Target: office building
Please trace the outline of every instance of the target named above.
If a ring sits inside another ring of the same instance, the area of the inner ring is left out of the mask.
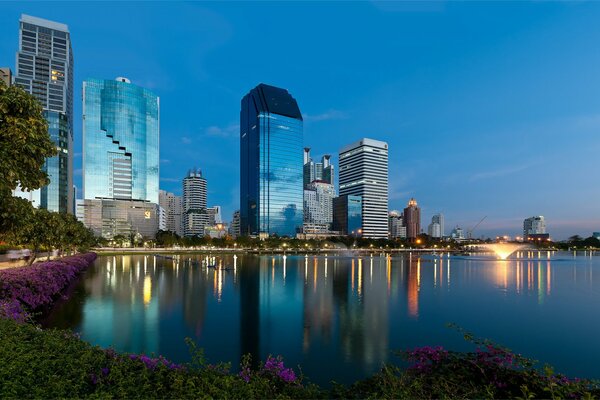
[[[451,238],[455,240],[464,240],[465,238],[464,230],[458,226],[456,226],[451,232]]]
[[[207,213],[209,217],[209,225],[214,225],[221,224],[223,223],[221,213],[221,206],[215,206],[211,207],[207,207]]]
[[[339,155],[339,196],[347,195],[360,196],[362,200],[362,235],[367,238],[388,238],[388,146],[385,142],[364,138],[341,149]]]
[[[408,203],[407,207],[405,208],[403,213],[404,219],[404,225],[406,228],[406,234],[408,239],[416,239],[421,232],[420,223],[420,208],[414,198],[411,198]]]
[[[310,154],[310,148],[305,146],[304,151],[303,180],[303,183],[305,188],[314,181],[319,181],[334,185],[334,168],[331,162],[331,155],[324,155],[321,160],[321,162],[314,162]]]
[[[403,223],[403,214],[396,210],[394,210],[389,212],[388,218],[389,232],[389,239],[402,239],[406,238],[406,228]]]
[[[34,206],[62,213],[72,213],[73,207],[73,71],[73,55],[69,30],[67,25],[23,14],[20,19],[19,42],[19,49],[16,55],[16,71],[13,83],[35,97],[42,104],[44,116],[48,122],[50,136],[59,151],[57,155],[46,159],[43,168],[48,175],[50,183],[32,193],[14,193],[34,201]]]
[[[333,222],[333,199],[335,196],[335,190],[333,185],[322,181],[314,181],[308,184],[304,192],[304,224],[315,224],[324,226],[326,230],[330,229]]]
[[[241,234],[264,237],[275,234],[281,236],[294,236],[303,227],[303,166],[302,153],[303,131],[303,119],[297,103],[287,90],[263,84],[259,84],[242,99],[240,118],[240,204]]]
[[[12,84],[12,72],[10,68],[6,67],[2,67],[1,69],[0,67],[0,81],[4,82],[6,86],[11,86]]]
[[[440,213],[433,215],[432,220],[428,227],[428,235],[432,238],[442,238],[444,235],[444,218],[443,214]]]
[[[533,216],[524,220],[523,225],[523,240],[527,241],[530,240],[549,240],[549,235],[546,231],[546,227],[545,218],[542,216]]]
[[[132,238],[141,239],[154,239],[159,228],[160,209],[158,205],[144,201],[136,200],[94,199],[84,199],[80,207],[84,225],[92,230],[95,235],[111,240],[116,236],[120,236],[128,239]]]
[[[232,220],[232,221],[229,227],[229,231],[230,235],[234,238],[236,238],[240,236],[240,211],[236,210],[233,215]]]
[[[151,91],[133,84],[126,77],[113,80],[89,79],[83,82],[83,138],[84,198],[89,199],[102,198],[143,200],[155,204],[159,204],[159,98]]]
[[[362,225],[363,221],[362,211],[363,212],[362,198],[360,196],[350,195],[342,195],[333,199],[333,230],[343,235],[348,235],[357,237],[362,235],[363,231]]]
[[[207,212],[207,184],[206,180],[202,175],[202,171],[198,169],[189,171],[187,176],[183,180],[183,230],[184,236],[204,236],[204,231],[205,227],[209,226],[209,216]]]
[[[181,237],[183,234],[182,227],[183,229],[182,218],[182,200],[181,196],[173,195],[175,194],[160,189],[159,194],[159,206],[165,210],[166,222],[165,230],[176,234]]]

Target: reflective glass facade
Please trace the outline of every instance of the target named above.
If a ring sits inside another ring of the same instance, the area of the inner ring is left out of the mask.
[[[241,235],[266,235],[293,236],[301,229],[303,221],[303,125],[301,113],[295,100],[286,90],[266,85],[260,84],[242,99],[240,123],[240,179],[240,205]]]
[[[48,174],[50,184],[32,193],[14,193],[22,197],[39,199],[39,204],[33,204],[49,210],[65,213],[73,213],[72,154],[73,148],[73,54],[68,27],[63,24],[23,14],[20,19],[19,42],[19,50],[16,56],[16,71],[14,83],[35,97],[42,106],[49,125],[49,133],[59,152],[58,155],[47,159],[43,168]]]
[[[83,82],[83,175],[84,199],[104,198],[144,200],[155,204],[159,203],[159,98],[148,90],[132,84],[124,77],[116,80],[108,80],[90,79]]]
[[[333,230],[345,235],[358,236],[362,236],[362,199],[360,196],[350,195],[346,195],[333,198]]]

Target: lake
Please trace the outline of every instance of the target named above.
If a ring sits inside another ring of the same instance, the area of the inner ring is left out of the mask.
[[[303,372],[313,383],[326,384],[331,380],[346,383],[368,376],[379,369],[384,362],[399,362],[392,351],[427,345],[441,345],[453,350],[473,350],[472,345],[464,341],[460,333],[445,325],[454,323],[482,338],[487,338],[524,355],[555,366],[557,372],[579,377],[600,378],[600,258],[586,254],[536,252],[514,253],[510,260],[500,261],[490,255],[454,256],[448,254],[351,256],[299,255],[178,255],[172,258],[150,255],[100,256],[85,274],[69,299],[57,305],[43,324],[49,327],[69,328],[80,333],[83,340],[120,351],[161,355],[180,363],[191,360],[184,338],[192,338],[202,347],[209,362],[231,362],[235,370],[242,355],[248,353],[263,361],[267,355],[282,355],[287,366],[301,366]]]

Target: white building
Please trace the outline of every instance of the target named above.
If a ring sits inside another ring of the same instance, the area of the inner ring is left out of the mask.
[[[333,222],[333,199],[335,196],[335,189],[333,185],[322,181],[314,181],[309,183],[304,191],[304,225],[313,225],[311,224],[323,225],[330,229]]]
[[[546,227],[545,218],[542,216],[533,216],[524,220],[523,225],[523,234],[525,241],[529,235],[546,234]]]
[[[222,224],[221,207],[222,206],[214,206],[212,207],[208,207],[207,209],[207,213],[209,216],[209,223],[211,226],[219,224]]]
[[[451,238],[457,240],[464,240],[465,238],[464,232],[463,229],[458,226],[457,226],[452,230],[451,234]]]
[[[339,196],[348,195],[362,196],[362,236],[368,238],[388,238],[388,144],[384,142],[365,138],[341,148],[339,155]]]
[[[207,212],[207,183],[200,170],[191,170],[183,180],[183,230],[184,236],[204,236],[204,228],[209,225],[209,216]]]
[[[403,223],[403,217],[402,213],[396,210],[394,210],[389,212],[388,220],[389,232],[389,238],[391,239],[406,238],[406,228]]]
[[[175,233],[179,236],[183,236],[182,211],[182,197],[160,189],[159,194],[159,205],[165,210],[166,218],[166,226],[164,230]]]
[[[230,225],[229,230],[230,235],[234,238],[236,238],[240,236],[240,227],[241,229],[240,222],[240,211],[236,210],[233,215],[232,221]]]

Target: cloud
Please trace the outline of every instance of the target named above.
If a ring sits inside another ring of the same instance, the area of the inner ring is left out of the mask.
[[[189,137],[185,136],[184,135],[181,139],[181,142],[184,144],[191,144],[192,142],[192,141]]]
[[[468,178],[469,181],[472,182],[494,178],[504,177],[505,176],[514,174],[530,168],[536,164],[530,163],[529,164],[519,165],[512,167],[503,168],[484,172],[477,173]]]
[[[335,120],[344,119],[348,118],[347,114],[339,110],[332,109],[323,113],[315,115],[303,114],[303,118],[305,122],[317,122],[329,120]]]
[[[239,124],[233,122],[224,127],[220,127],[215,125],[207,127],[204,133],[208,136],[220,137],[224,138],[237,137],[240,129]]]

